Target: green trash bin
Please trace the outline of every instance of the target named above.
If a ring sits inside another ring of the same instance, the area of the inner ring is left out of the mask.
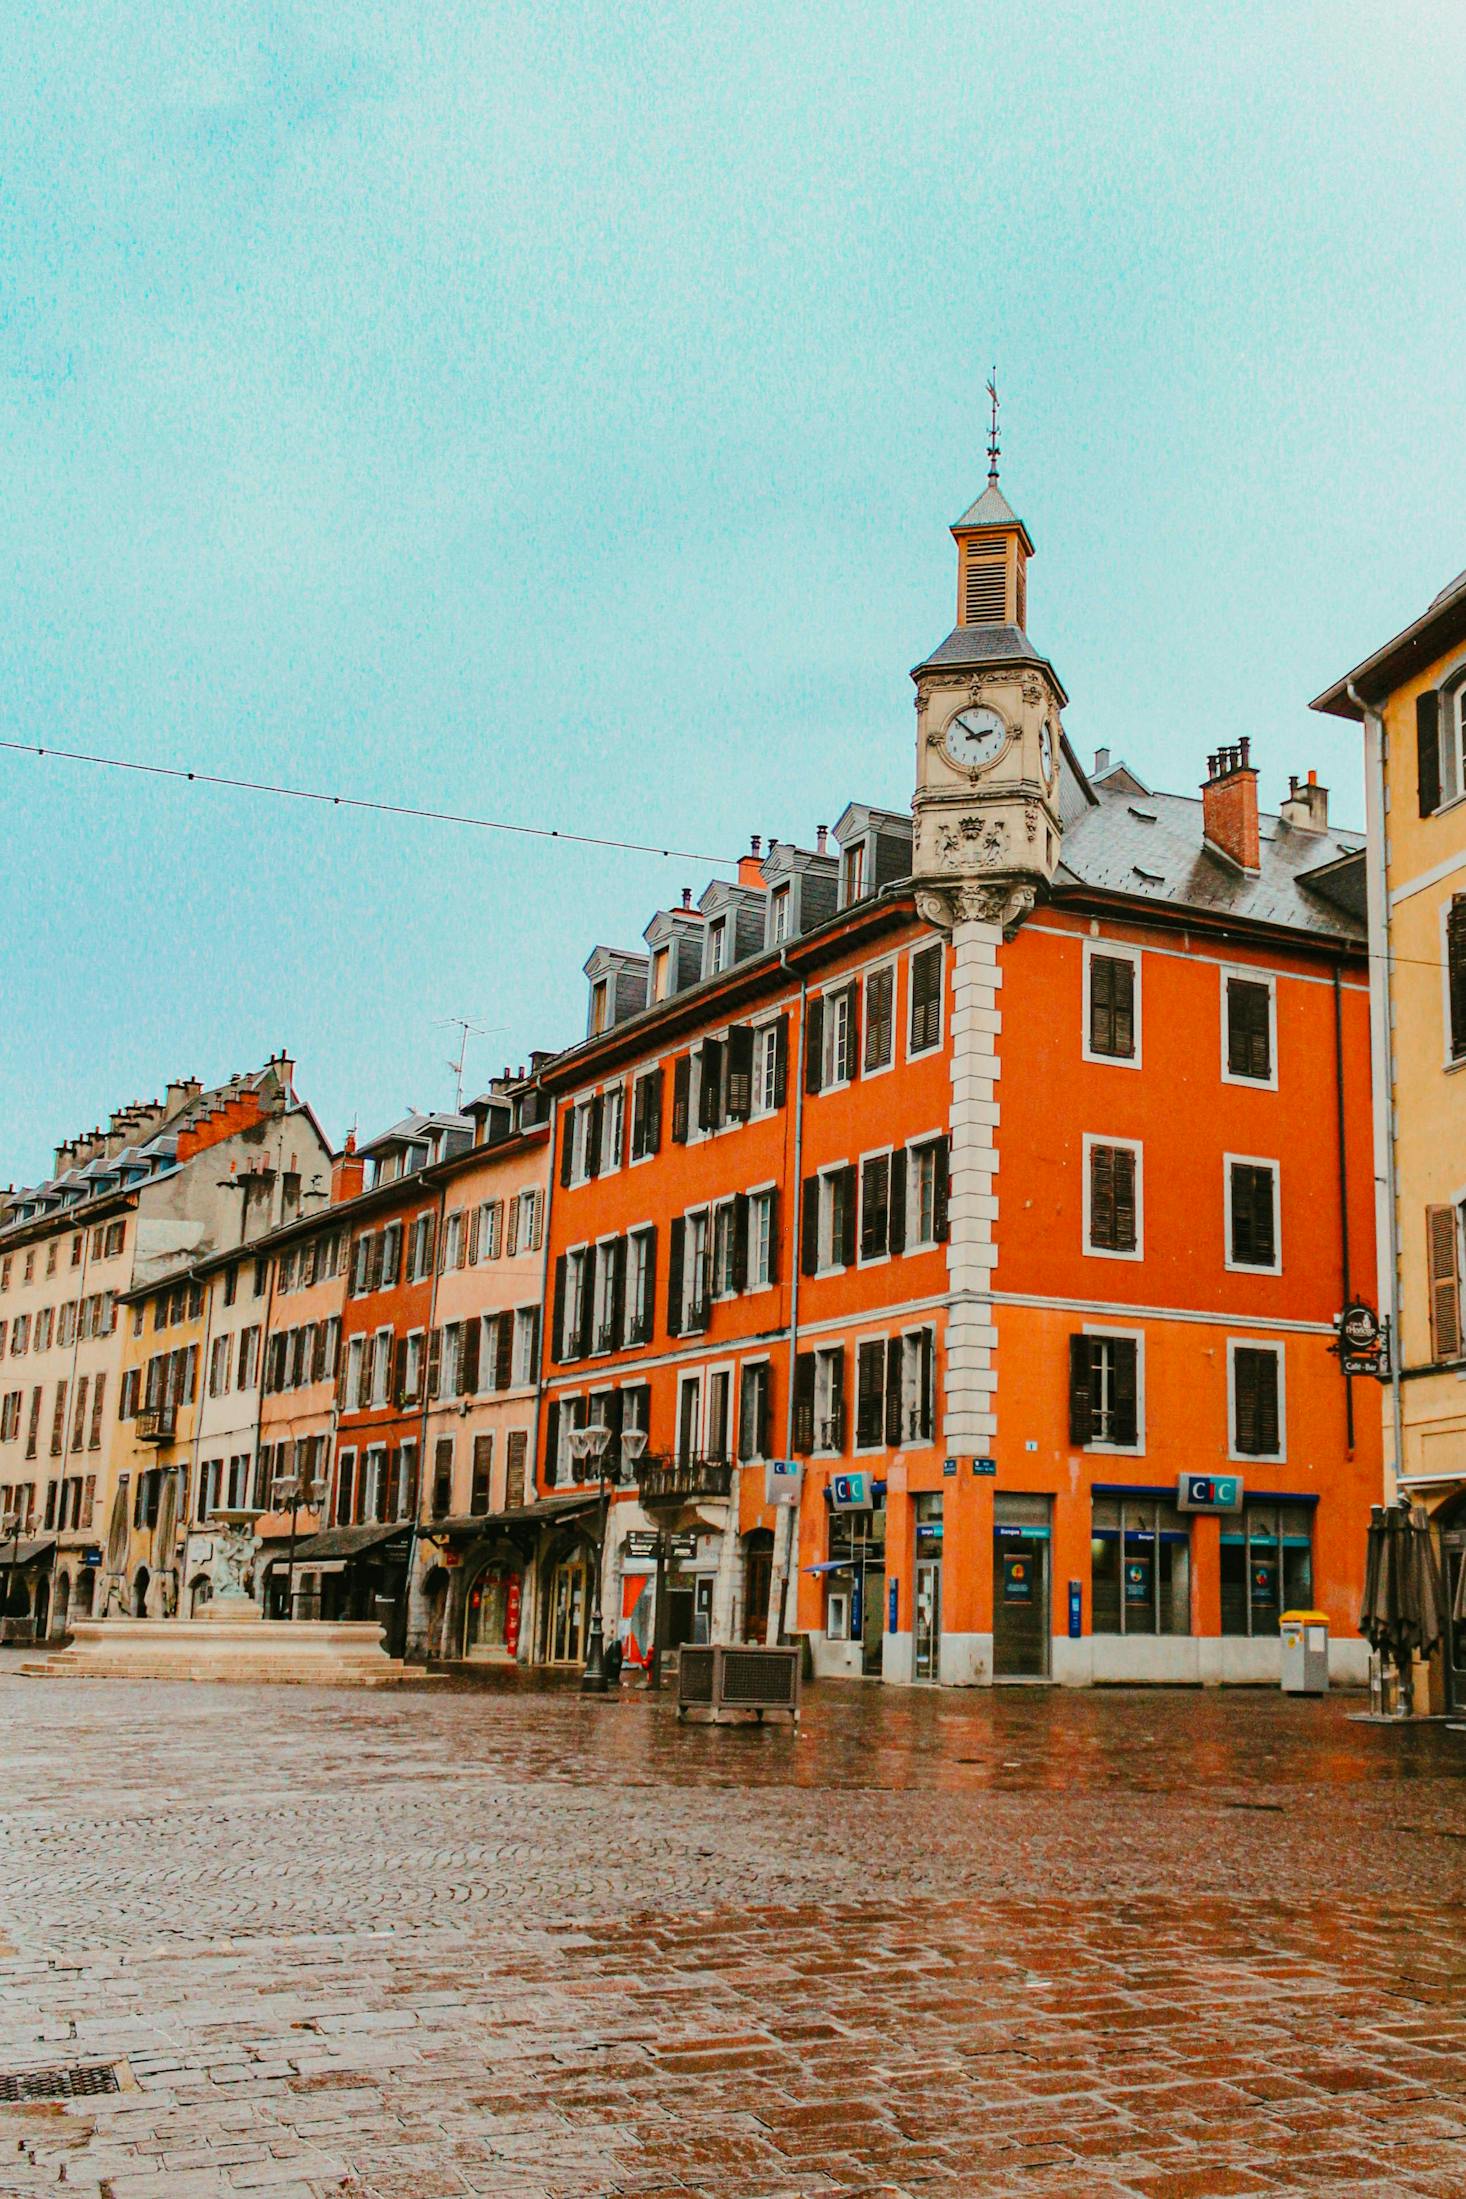
[[[1292,1694],[1321,1695],[1329,1690],[1328,1656],[1329,1623],[1328,1614],[1313,1610],[1293,1610],[1281,1613],[1281,1691]]]

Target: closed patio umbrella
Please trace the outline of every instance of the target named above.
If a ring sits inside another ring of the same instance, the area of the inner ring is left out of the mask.
[[[116,1491],[109,1525],[106,1552],[106,1567],[109,1580],[109,1601],[111,1583],[120,1581],[126,1566],[128,1542],[128,1492],[125,1484]]]
[[[173,1567],[178,1505],[178,1473],[170,1472],[164,1479],[159,1498],[159,1507],[155,1530],[152,1554],[153,1569],[157,1574],[166,1575]]]
[[[1444,1602],[1432,1539],[1425,1512],[1401,1503],[1372,1508],[1367,1544],[1365,1583],[1359,1629],[1377,1653],[1393,1661],[1399,1671],[1402,1709],[1407,1715],[1413,1708],[1412,1672],[1415,1657],[1428,1658],[1442,1638]]]

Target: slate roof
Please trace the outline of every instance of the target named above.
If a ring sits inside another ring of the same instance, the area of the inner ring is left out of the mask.
[[[1006,501],[996,483],[991,480],[978,499],[959,520],[953,523],[955,528],[974,528],[1023,525]]]
[[[1054,682],[1062,701],[1068,700],[1050,662],[1040,654],[1022,628],[1015,625],[988,626],[968,625],[956,627],[940,645],[912,671],[912,678],[925,671],[967,667],[977,668],[1006,662],[1029,663],[1043,667]]]
[[[1355,862],[1363,869],[1364,835],[1340,831],[1305,832],[1268,813],[1260,817],[1260,871],[1250,876],[1203,844],[1201,798],[1162,793],[1137,797],[1124,779],[1114,787],[1105,779],[1091,785],[1096,803],[1065,829],[1055,889],[1086,887],[1159,903],[1360,942],[1366,937],[1363,915],[1351,909],[1347,879]]]

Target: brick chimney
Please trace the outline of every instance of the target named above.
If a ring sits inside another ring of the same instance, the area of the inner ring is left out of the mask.
[[[365,1187],[365,1160],[357,1153],[354,1132],[348,1132],[342,1152],[333,1158],[332,1167],[330,1200],[332,1205],[359,1195]]]
[[[1302,783],[1296,776],[1290,776],[1290,794],[1281,806],[1280,815],[1282,820],[1295,830],[1321,834],[1328,830],[1328,789],[1318,783],[1316,771],[1310,770]]]
[[[1242,869],[1255,874],[1260,866],[1258,774],[1250,762],[1250,739],[1244,735],[1238,744],[1219,750],[1208,757],[1208,777],[1203,787],[1203,839]]]
[[[742,885],[762,889],[764,882],[760,835],[752,835],[750,852],[740,858],[738,868],[738,882]]]

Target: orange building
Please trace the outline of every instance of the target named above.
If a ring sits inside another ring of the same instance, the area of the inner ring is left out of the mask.
[[[806,1637],[818,1672],[964,1684],[1006,1679],[1256,1681],[1278,1676],[1280,1611],[1316,1603],[1333,1618],[1335,1674],[1356,1676],[1362,1527],[1380,1486],[1378,1409],[1343,1378],[1332,1322],[1374,1269],[1362,843],[1327,827],[1327,794],[1309,779],[1275,817],[1261,814],[1247,742],[1213,752],[1199,797],[1156,794],[1103,755],[1084,771],[1063,734],[1064,689],[1025,631],[1029,539],[993,477],[958,526],[958,626],[917,669],[918,766],[911,814],[852,805],[812,849],[756,843],[736,876],[652,918],[643,953],[599,947],[589,961],[588,1037],[541,1072],[555,1105],[540,1494],[593,1495],[572,1431],[605,1425],[614,1488],[600,1577],[604,1608],[636,1658],[653,1633],[659,1560],[663,1640]],[[521,1653],[572,1664],[584,1656],[600,1510],[586,1501],[541,1544],[536,1583],[542,1625]],[[625,1457],[620,1436],[644,1431],[644,1457]]]

